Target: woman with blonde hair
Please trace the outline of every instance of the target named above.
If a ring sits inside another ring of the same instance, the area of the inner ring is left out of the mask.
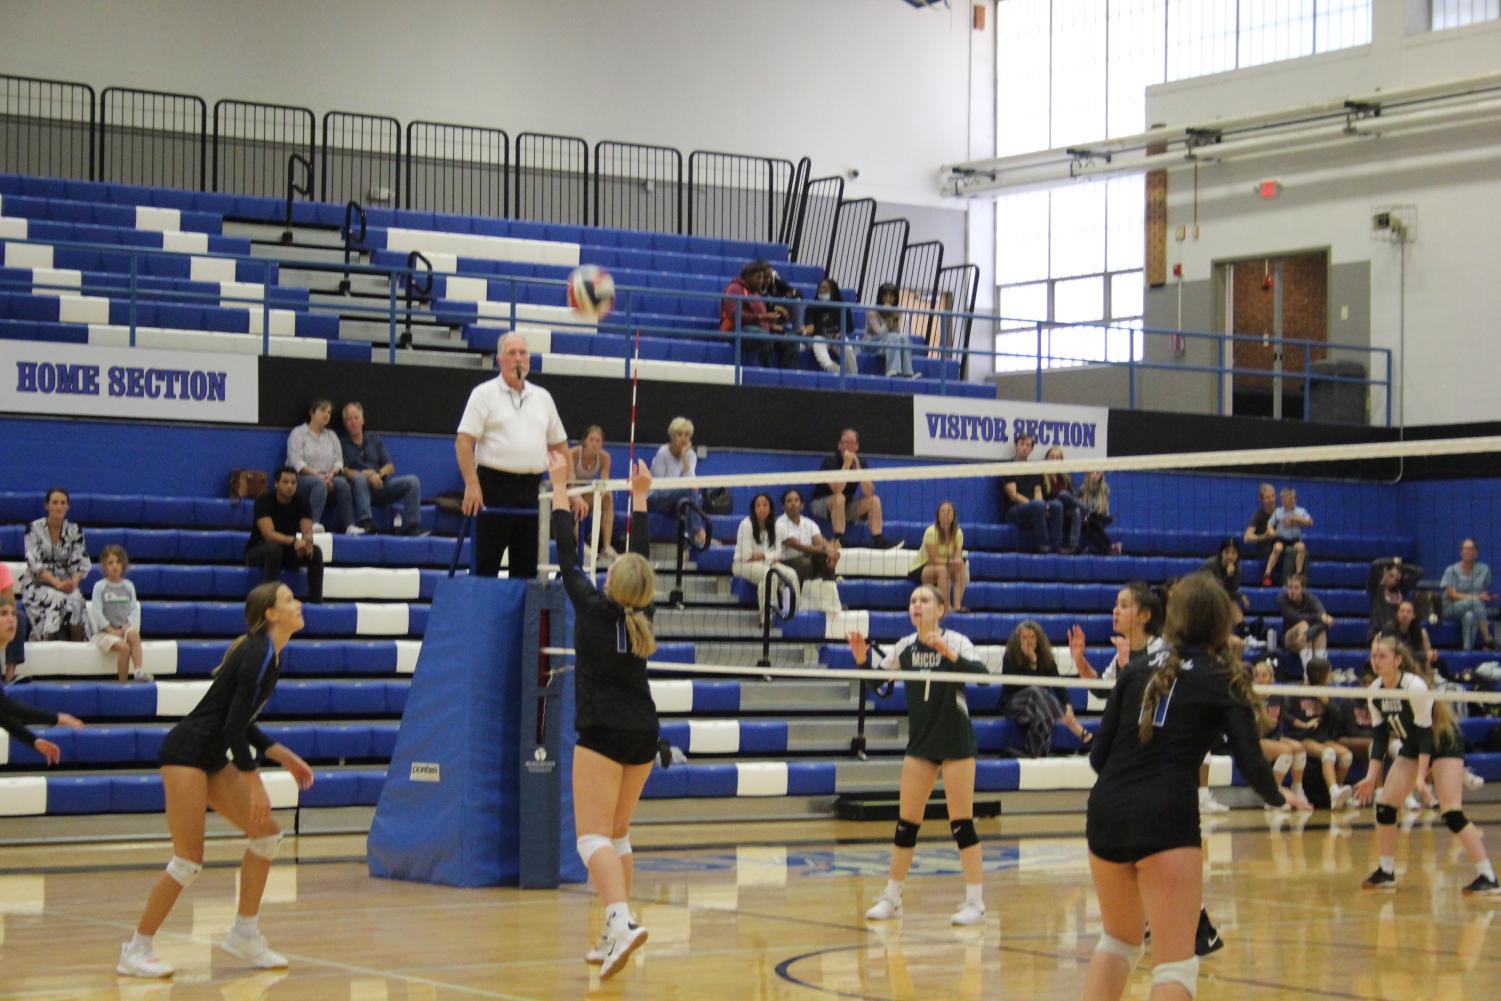
[[[578,445],[570,450],[576,479],[587,483],[611,479],[612,463],[610,454],[603,446],[603,431],[598,425],[592,425],[586,429]],[[600,495],[599,511],[593,511],[594,495],[591,491],[582,496],[591,513],[600,517],[601,556],[608,561],[618,556],[613,547],[614,520],[613,495],[607,491]]]
[[[245,601],[246,632],[231,645],[199,704],[164,738],[159,754],[167,820],[172,839],[173,856],[151,892],[131,942],[123,944],[117,974],[153,978],[172,976],[173,967],[153,954],[153,937],[181,895],[203,869],[206,808],[211,808],[244,832],[248,840],[240,869],[238,910],[234,924],[221,946],[226,952],[259,968],[279,968],[289,965],[284,957],[272,951],[258,927],[259,904],[282,837],[257,765],[256,752],[286,768],[302,790],[311,787],[314,775],[307,763],[289,748],[266,737],[253,722],[274,693],[279,676],[279,658],[291,636],[303,627],[302,606],[285,584],[273,580],[253,588]]]
[[[1102,470],[1093,470],[1086,473],[1078,492],[1078,498],[1085,508],[1083,519],[1083,541],[1101,555],[1118,555],[1121,551],[1120,544],[1111,540],[1106,528],[1114,521],[1110,511],[1110,499],[1111,489]]]
[[[907,578],[914,584],[932,585],[945,599],[952,611],[962,614],[969,611],[963,605],[963,598],[968,582],[968,568],[964,553],[964,533],[958,523],[954,504],[946,499],[938,505],[933,523],[926,528]]]
[[[1496,895],[1501,891],[1478,828],[1463,814],[1464,742],[1449,704],[1432,699],[1433,679],[1429,665],[1416,661],[1409,649],[1394,636],[1382,634],[1371,643],[1371,665],[1377,676],[1369,687],[1371,715],[1374,727],[1368,774],[1355,787],[1355,800],[1363,805],[1380,789],[1376,810],[1379,865],[1362,884],[1364,889],[1394,889],[1398,806],[1432,772],[1442,818],[1475,866],[1476,878],[1462,889],[1464,895]],[[1383,785],[1383,768],[1389,743],[1394,738],[1402,742]],[[1406,698],[1381,697],[1384,692],[1405,692]]]
[[[605,911],[605,927],[598,944],[586,954],[586,961],[601,964],[601,980],[618,973],[632,952],[647,940],[648,932],[633,919],[628,902],[634,868],[628,829],[658,750],[659,726],[647,676],[646,661],[657,649],[652,623],[655,577],[647,556],[649,549],[647,501],[653,477],[644,462],[638,462],[631,477],[632,521],[629,552],[616,559],[608,570],[603,593],[597,590],[592,579],[579,565],[568,495],[568,460],[556,452],[548,456],[548,471],[553,489],[552,533],[557,542],[560,576],[575,613],[575,723],[577,734],[572,776],[577,847]]]
[[[1184,1001],[1196,995],[1199,962],[1194,949],[1203,896],[1202,842],[1196,796],[1199,764],[1221,733],[1228,735],[1234,760],[1247,780],[1269,805],[1312,809],[1300,792],[1280,790],[1261,750],[1256,713],[1259,707],[1248,670],[1228,656],[1232,614],[1228,595],[1209,575],[1196,573],[1181,581],[1168,599],[1163,646],[1146,665],[1126,667],[1111,692],[1090,757],[1098,778],[1089,796],[1086,826],[1091,873],[1100,906],[1102,932],[1087,971],[1083,997],[1088,1001],[1116,1001],[1143,953],[1144,928],[1150,922],[1154,966],[1149,997],[1154,1001]]]

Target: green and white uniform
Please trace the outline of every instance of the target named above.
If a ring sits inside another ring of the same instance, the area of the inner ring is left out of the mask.
[[[1415,760],[1422,754],[1429,754],[1431,758],[1463,756],[1463,747],[1458,742],[1435,738],[1433,727],[1433,702],[1427,683],[1417,675],[1402,670],[1394,688],[1385,688],[1379,678],[1368,687],[1371,694],[1369,701],[1373,730],[1372,759],[1378,761],[1384,759],[1390,739],[1395,738],[1401,741],[1400,755]],[[1380,692],[1396,690],[1412,693],[1418,697],[1410,699],[1380,698]]]
[[[969,638],[946,628],[942,633],[945,644],[958,659],[951,662],[919,640],[916,632],[898,641],[881,665],[884,670],[899,671],[905,684],[909,722],[909,740],[905,755],[935,762],[972,758],[977,755],[977,744],[970,718],[963,685],[955,682],[919,681],[922,674],[932,672],[987,674],[988,670],[977,658],[975,649]]]

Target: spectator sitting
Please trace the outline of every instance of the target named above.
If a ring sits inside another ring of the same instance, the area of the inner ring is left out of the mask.
[[[152,677],[142,669],[143,653],[140,634],[140,606],[133,583],[125,578],[129,563],[128,555],[122,546],[112,544],[104,547],[99,560],[103,578],[94,585],[89,609],[94,644],[104,654],[115,654],[118,681],[124,682],[129,678],[150,682]]]
[[[1283,696],[1269,696],[1264,699],[1262,710],[1256,718],[1260,729],[1260,743],[1265,759],[1273,764],[1273,773],[1280,788],[1290,770],[1293,776],[1293,788],[1301,790],[1307,755],[1300,742],[1283,734]],[[1258,685],[1272,685],[1275,678],[1271,662],[1263,660],[1256,663],[1253,670],[1253,682]]]
[[[776,521],[776,539],[779,561],[791,567],[803,583],[813,579],[832,581],[836,579],[836,570],[840,555],[839,543],[824,539],[813,519],[803,516],[803,500],[799,491],[794,488],[786,490],[782,499],[783,513]]]
[[[586,429],[579,445],[570,450],[574,471],[574,479],[586,483],[610,479],[612,466],[610,453],[603,447],[603,430],[595,424]],[[603,545],[602,556],[606,559],[613,559],[618,555],[613,546],[614,516],[612,494],[607,491],[600,495],[600,509],[598,513],[601,519],[600,538]],[[595,514],[593,509],[595,494],[591,492],[581,495],[590,514]]]
[[[1294,553],[1294,574],[1304,574],[1306,558],[1306,547],[1301,534],[1303,529],[1312,527],[1313,521],[1306,509],[1296,506],[1296,491],[1292,488],[1283,488],[1280,493],[1281,506],[1272,513],[1269,519],[1268,526],[1274,537],[1263,577],[1263,586],[1273,586],[1272,573],[1285,549],[1291,548]]]
[[[85,550],[84,533],[79,526],[66,520],[71,500],[66,490],[56,486],[47,492],[45,501],[46,515],[32,522],[26,532],[24,544],[27,566],[22,578],[22,596],[33,632],[42,640],[70,639],[75,642],[85,640],[89,621],[87,605],[79,584],[93,566]]]
[[[776,524],[772,499],[769,494],[759,493],[752,500],[749,513],[741,521],[737,529],[736,546],[732,562],[732,573],[735,577],[747,580],[759,588],[765,578],[770,565],[776,560],[777,548]]]
[[[773,319],[773,332],[783,334],[782,341],[774,346],[774,353],[783,369],[798,369],[800,349],[796,334],[803,324],[803,307],[794,303],[780,302],[768,307]],[[769,299],[784,300],[802,300],[801,293],[783,279],[771,265],[767,264],[765,293]]]
[[[1001,713],[1024,729],[1027,755],[1033,758],[1047,757],[1051,749],[1054,724],[1061,721],[1087,749],[1094,735],[1083,728],[1075,717],[1072,706],[1050,688],[1030,684],[1005,686],[999,706]],[[1037,622],[1027,619],[1014,628],[1006,644],[1002,665],[1002,674],[1060,677],[1050,642]]]
[[[877,308],[866,311],[865,349],[882,352],[885,360],[884,376],[895,377],[917,378],[911,359],[912,342],[902,329],[902,316],[896,308],[899,302],[899,292],[896,284],[888,282],[879,286],[877,297]],[[894,307],[890,309],[880,309],[884,306]]]
[[[872,481],[851,476],[847,481],[815,485],[809,510],[814,517],[827,519],[831,525],[833,541],[843,545],[848,519],[852,514],[855,521],[868,521],[875,548],[893,548],[900,543],[886,539],[883,533],[883,507]],[[859,457],[859,436],[852,427],[842,430],[836,452],[821,463],[820,471],[846,470],[856,472],[870,468],[869,463]]]
[[[1327,697],[1299,697],[1289,699],[1286,708],[1286,729],[1289,736],[1300,741],[1303,749],[1309,756],[1318,758],[1329,794],[1332,811],[1342,809],[1351,801],[1353,790],[1343,783],[1353,763],[1353,752],[1338,742],[1340,717]],[[1310,685],[1322,687],[1329,684],[1330,663],[1320,656],[1307,661],[1307,680]]]
[[[346,534],[362,535],[365,531],[355,523],[350,483],[340,473],[343,466],[343,451],[337,436],[327,428],[331,418],[331,403],[326,399],[317,399],[310,405],[308,422],[291,430],[288,439],[286,464],[296,470],[298,480],[297,493],[309,506],[314,532],[324,531],[322,520],[329,492],[333,492],[338,513],[345,526]]]
[[[780,317],[770,311],[762,296],[769,281],[771,267],[765,260],[756,260],[745,265],[738,276],[726,286],[721,304],[720,330],[726,332],[744,331],[757,334],[771,334],[777,327]],[[771,340],[746,338],[740,341],[739,361],[742,366],[772,367],[773,347]]]
[[[847,339],[851,326],[849,310],[835,305],[816,305],[807,307],[802,332],[807,336],[817,338],[812,349],[816,362],[827,373],[853,375],[858,371],[856,352],[852,346],[826,343]],[[819,303],[843,303],[844,299],[837,283],[826,275],[817,286],[816,296]],[[831,348],[840,351],[841,360],[837,362],[831,357]]]
[[[1370,604],[1370,626],[1368,640],[1394,624],[1398,607],[1409,597],[1413,589],[1423,576],[1423,568],[1415,564],[1405,563],[1400,556],[1378,558],[1372,562],[1368,574],[1366,589]]]
[[[1051,473],[1044,476],[1044,497],[1047,501],[1060,503],[1066,542],[1062,552],[1073,555],[1079,551],[1085,506],[1074,494],[1072,478],[1066,473]],[[1065,458],[1062,449],[1054,445],[1045,454],[1044,461],[1061,461]]]
[[[0,561],[0,600],[8,600],[15,611],[17,622],[16,633],[4,646],[4,683],[9,685],[14,679],[19,665],[25,662],[25,643],[29,633],[29,622],[17,598],[14,578],[7,563]]]
[[[1028,533],[1036,553],[1045,554],[1061,547],[1062,533],[1062,506],[1060,502],[1044,500],[1041,476],[1002,474],[1002,500],[1004,520]],[[1024,433],[1016,437],[1013,463],[1022,464],[1026,463],[1035,445],[1035,435]]]
[[[256,499],[253,511],[253,524],[245,549],[245,565],[262,568],[262,583],[279,580],[282,569],[294,570],[305,565],[308,573],[308,602],[317,604],[322,601],[323,565],[321,550],[312,542],[313,524],[308,504],[298,493],[298,475],[290,465],[278,469],[273,489]]]
[[[1110,488],[1102,470],[1087,472],[1079,490],[1078,498],[1084,507],[1082,534],[1083,542],[1100,555],[1118,555],[1121,551],[1120,543],[1112,541],[1106,528],[1114,522],[1110,510]]]
[[[421,526],[421,483],[416,475],[395,475],[394,463],[381,437],[365,431],[364,407],[357,401],[351,401],[342,408],[341,415],[346,434],[342,442],[343,473],[351,485],[356,525],[369,534],[377,531],[372,515],[372,505],[390,505],[399,501],[403,507],[394,519],[404,536],[426,535]]]
[[[1461,622],[1463,646],[1465,650],[1474,649],[1477,633],[1485,647],[1495,647],[1490,631],[1486,606],[1493,598],[1489,590],[1492,584],[1491,569],[1484,563],[1478,562],[1478,546],[1474,540],[1466,538],[1461,544],[1460,561],[1446,568],[1441,579],[1443,617]]]
[[[695,429],[693,422],[686,417],[678,416],[671,421],[668,428],[669,441],[659,448],[652,461],[650,470],[654,479],[692,477],[696,475],[697,457],[692,445],[692,439]],[[695,488],[677,488],[653,491],[649,496],[649,511],[676,516],[683,505],[699,508],[701,493]],[[707,528],[701,515],[690,509],[687,522],[695,548],[703,548],[707,543]]]
[[[1313,658],[1325,656],[1328,640],[1327,631],[1334,621],[1317,597],[1308,590],[1306,576],[1296,573],[1287,579],[1286,587],[1276,598],[1283,619],[1284,643],[1290,650],[1300,655],[1305,665]]]
[[[1258,489],[1258,504],[1243,534],[1242,541],[1249,547],[1248,551],[1249,557],[1258,560],[1266,559],[1270,553],[1275,534],[1270,527],[1270,518],[1277,508],[1277,495],[1275,487],[1268,483],[1261,483]]]
[[[1241,570],[1239,562],[1239,547],[1233,538],[1227,537],[1222,540],[1216,555],[1208,558],[1201,569],[1212,576],[1224,589],[1231,600],[1233,625],[1239,625],[1244,619],[1244,611],[1249,609],[1249,598],[1241,591]]]
[[[944,500],[938,506],[933,523],[925,529],[921,545],[909,571],[908,578],[913,584],[932,586],[949,608],[957,614],[970,611],[961,604],[968,582],[968,570],[964,552],[964,538],[962,529],[957,522],[956,509],[951,501]]]
[[[1425,663],[1441,671],[1447,676],[1447,671],[1443,671],[1438,652],[1432,645],[1426,629],[1416,615],[1415,607],[1411,601],[1405,600],[1398,605],[1392,625],[1383,631],[1398,637],[1408,648],[1419,663]],[[1501,668],[1493,668],[1498,678],[1501,678]],[[1474,674],[1479,675],[1482,669],[1477,668]]]

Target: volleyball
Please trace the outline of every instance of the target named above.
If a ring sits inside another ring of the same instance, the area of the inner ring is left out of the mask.
[[[576,312],[592,320],[602,319],[611,311],[615,297],[614,281],[609,273],[594,265],[584,265],[575,269],[569,276],[567,293],[569,305]]]

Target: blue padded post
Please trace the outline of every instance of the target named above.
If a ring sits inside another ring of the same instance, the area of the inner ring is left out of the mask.
[[[431,618],[368,840],[368,867],[370,875],[460,886],[516,885],[520,876],[516,834],[520,813],[516,732],[520,724],[520,678],[526,584],[510,580],[458,577],[441,581],[434,596]]]

